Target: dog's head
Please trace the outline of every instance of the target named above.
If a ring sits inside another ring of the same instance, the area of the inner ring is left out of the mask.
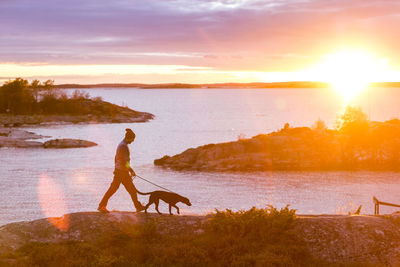
[[[185,197],[182,197],[182,201],[180,202],[187,204],[185,205],[191,206],[192,205],[189,199]]]

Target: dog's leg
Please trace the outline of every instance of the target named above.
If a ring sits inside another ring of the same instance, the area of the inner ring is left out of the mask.
[[[147,210],[148,208],[152,203],[149,202],[145,207],[144,210],[147,215]]]
[[[158,214],[162,214],[158,209],[159,202],[158,198],[156,201],[155,199],[155,208],[158,213]]]
[[[171,207],[172,207],[170,203],[169,205],[169,214],[172,215],[173,215],[171,211]]]
[[[179,208],[175,205],[173,205],[176,209],[178,214],[180,214]]]
[[[145,212],[147,215],[147,209],[148,209],[150,205],[154,203],[154,201],[151,197],[150,195],[149,200],[148,204],[145,206],[144,210],[145,208]]]

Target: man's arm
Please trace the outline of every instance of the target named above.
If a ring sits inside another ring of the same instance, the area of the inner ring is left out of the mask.
[[[128,169],[132,176],[136,176],[136,174],[134,170],[129,166]]]

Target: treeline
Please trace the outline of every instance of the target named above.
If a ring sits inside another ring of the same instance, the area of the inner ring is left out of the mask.
[[[49,114],[68,114],[81,115],[97,113],[110,113],[106,110],[103,110],[101,105],[102,99],[99,97],[93,99],[89,98],[89,94],[78,90],[75,90],[70,96],[64,91],[55,87],[53,79],[42,82],[36,79],[30,83],[26,80],[18,77],[17,79],[8,81],[0,87],[0,113],[16,115]]]

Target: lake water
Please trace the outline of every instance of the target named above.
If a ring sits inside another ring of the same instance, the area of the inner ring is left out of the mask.
[[[117,144],[122,140],[125,128],[130,127],[138,134],[135,142],[131,145],[132,163],[137,174],[191,199],[192,208],[180,203],[181,214],[204,214],[219,209],[247,209],[253,206],[264,207],[268,204],[281,208],[289,204],[301,214],[344,213],[357,210],[358,205],[363,205],[362,213],[373,213],[372,195],[387,202],[400,203],[400,173],[390,172],[273,172],[251,173],[203,173],[170,171],[153,166],[154,159],[179,153],[188,148],[206,144],[237,140],[239,135],[248,137],[277,130],[287,122],[294,126],[310,126],[320,118],[330,127],[334,127],[337,116],[344,110],[345,105],[335,93],[327,89],[277,89],[271,90],[219,89],[153,89],[149,90],[135,89],[89,89],[90,96],[101,96],[105,100],[141,111],[151,112],[157,117],[149,123],[123,124],[62,125],[54,126],[26,127],[31,131],[56,138],[77,138],[91,140],[100,145],[90,148],[57,150],[31,149],[0,149],[0,225],[11,222],[37,219],[46,216],[59,216],[65,213],[96,210],[98,203],[112,180],[114,154]],[[372,90],[359,97],[358,103],[372,120],[386,120],[400,117],[399,99],[400,89],[381,88]],[[122,186],[109,201],[108,209],[134,211],[133,205],[126,190]],[[142,180],[134,180],[140,191],[150,191],[158,189]],[[380,213],[389,213],[395,210],[383,206]],[[160,203],[162,213],[168,211],[167,204]],[[142,203],[147,203],[147,197],[139,196]],[[153,205],[148,211],[154,212]]]

